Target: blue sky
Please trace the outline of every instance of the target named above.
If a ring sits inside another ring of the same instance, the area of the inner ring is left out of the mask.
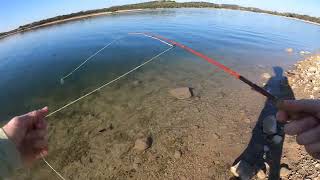
[[[21,25],[36,21],[47,18],[79,11],[107,7],[117,5],[132,3],[144,2],[149,0],[2,0],[0,7],[0,32],[11,30]],[[269,10],[274,10],[284,12],[293,12],[301,14],[306,14],[320,17],[320,11],[318,10],[320,6],[320,0],[201,0],[215,3],[234,4],[245,6],[256,7]],[[176,0],[180,2],[185,1],[201,1],[199,0]]]

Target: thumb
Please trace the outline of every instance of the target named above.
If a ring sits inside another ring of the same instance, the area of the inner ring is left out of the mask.
[[[44,108],[30,112],[24,116],[23,117],[26,122],[27,126],[29,129],[42,127],[43,125],[43,120],[48,113],[48,107],[44,107]]]

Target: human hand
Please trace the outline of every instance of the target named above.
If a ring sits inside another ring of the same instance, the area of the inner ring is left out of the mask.
[[[4,131],[7,135],[10,140],[13,141],[21,155],[22,162],[26,166],[30,166],[35,160],[39,159],[42,155],[46,156],[48,153],[48,143],[46,135],[47,133],[47,124],[44,117],[48,114],[48,109],[46,106],[45,108],[28,113],[24,115],[18,116],[11,119],[3,128]]]
[[[280,109],[277,114],[277,120],[284,123],[287,123],[284,128],[285,133],[289,135],[297,135],[296,140],[298,144],[303,145],[308,153],[315,158],[320,159],[320,100],[308,100],[288,100],[282,101],[276,105]]]

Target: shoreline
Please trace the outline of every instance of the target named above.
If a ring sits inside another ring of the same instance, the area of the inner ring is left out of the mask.
[[[149,10],[168,9],[176,9],[174,8],[145,8],[143,9],[140,8],[136,9],[128,9],[124,10],[110,11],[95,13],[68,18],[60,20],[58,20],[39,25],[29,28],[21,30],[1,36],[0,35],[0,39],[1,39],[23,32],[25,32],[39,28],[57,24],[75,20],[84,19],[84,18],[100,16],[107,15],[109,15],[117,13],[136,12],[144,11]],[[219,8],[205,7],[203,7],[208,9],[223,10],[232,10],[248,12],[256,13],[281,17],[288,19],[300,21],[305,23],[320,26],[320,23],[318,23],[293,17],[289,17],[285,16],[272,14],[264,12],[255,12],[247,10],[237,9]],[[203,9],[201,8],[193,7],[197,9]],[[178,9],[182,9],[180,8],[175,8]]]
[[[109,15],[117,13],[135,12],[137,12],[145,10],[146,9],[131,9],[129,10],[120,10],[112,12],[108,11],[108,12],[95,13],[91,14],[83,15],[70,18],[66,18],[66,19],[49,22],[41,25],[36,26],[22,30],[15,32],[2,36],[0,36],[0,39],[6,38],[6,37],[17,34],[23,32],[25,32],[39,28],[48,26],[57,24],[66,22],[71,21],[82,19],[90,17],[94,17],[98,16]]]

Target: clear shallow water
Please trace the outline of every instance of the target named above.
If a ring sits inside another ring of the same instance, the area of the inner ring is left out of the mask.
[[[170,9],[168,10],[154,10],[97,17],[75,21],[43,28],[29,32],[18,34],[8,38],[0,40],[0,120],[6,120],[10,117],[47,105],[52,109],[56,108],[84,94],[104,82],[112,79],[164,50],[166,46],[148,38],[136,36],[126,37],[101,53],[73,75],[62,87],[59,83],[59,79],[96,51],[114,39],[124,36],[129,32],[153,32],[173,39],[189,46],[234,68],[255,81],[259,80],[260,73],[266,71],[271,72],[271,67],[275,66],[288,67],[301,58],[298,54],[288,55],[283,49],[290,47],[298,51],[302,50],[315,51],[320,47],[320,26],[313,25],[298,21],[275,16],[238,11],[205,9]],[[175,50],[163,57],[162,62],[168,66],[175,65],[189,70],[190,75],[202,70],[198,68],[191,69],[193,65],[205,66],[206,62],[198,59],[181,50]],[[164,74],[155,64],[151,66],[144,66],[145,69],[152,70],[157,74]],[[192,63],[185,63],[184,58]],[[214,78],[218,78],[224,75],[218,75]],[[209,67],[205,70],[215,69]],[[258,69],[258,65],[264,69]]]

